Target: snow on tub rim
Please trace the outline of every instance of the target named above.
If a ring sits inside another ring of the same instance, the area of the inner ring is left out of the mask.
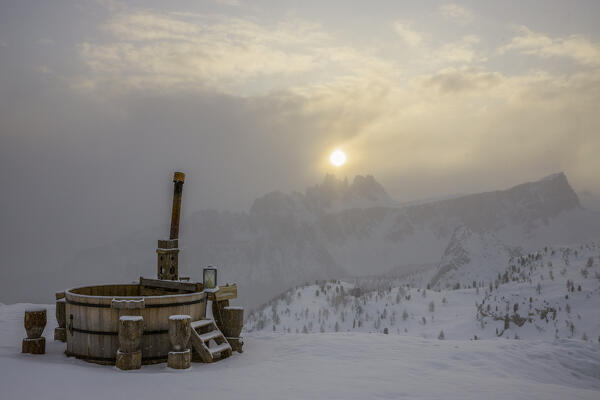
[[[118,321],[121,314],[142,316],[144,320],[144,334],[142,338],[142,364],[148,364],[166,361],[170,347],[168,332],[168,323],[170,315],[190,315],[192,322],[206,317],[206,293],[199,291],[189,293],[171,292],[165,289],[147,288],[138,284],[109,284],[74,288],[65,291],[67,328],[67,355],[88,361],[104,364],[114,364],[119,345],[118,332]]]
[[[192,318],[188,315],[181,314],[179,315],[173,315],[169,316],[169,320],[185,320],[190,319]]]

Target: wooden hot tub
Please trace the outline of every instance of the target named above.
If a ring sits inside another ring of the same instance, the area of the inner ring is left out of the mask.
[[[66,354],[88,361],[109,364],[114,364],[116,360],[116,353],[119,347],[118,330],[119,317],[125,315],[141,315],[144,320],[144,333],[141,346],[142,356],[142,363],[147,364],[166,361],[170,346],[168,334],[168,316],[183,314],[191,316],[192,322],[205,318],[206,312],[206,293],[201,291],[187,292],[171,289],[148,288],[137,284],[129,285],[105,285],[76,288],[65,291],[66,310],[67,346]]]

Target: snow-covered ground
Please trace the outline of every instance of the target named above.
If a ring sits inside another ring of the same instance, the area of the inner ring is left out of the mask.
[[[554,341],[526,340],[442,340],[374,333],[352,332],[301,334],[252,334],[246,339],[245,352],[213,364],[193,363],[191,369],[184,371],[170,370],[164,365],[143,366],[141,370],[124,372],[113,367],[91,364],[64,356],[64,343],[51,341],[51,335],[55,326],[53,305],[48,307],[49,322],[45,331],[47,346],[45,355],[20,354],[21,339],[24,335],[23,314],[28,304],[0,305],[0,398],[5,399],[140,399],[203,398],[226,399],[361,399],[369,398],[476,399],[600,399],[600,346],[580,340],[559,339]]]
[[[245,333],[245,352],[213,364],[194,363],[191,369],[184,371],[171,370],[164,365],[143,366],[141,370],[124,372],[113,367],[90,364],[64,355],[65,344],[51,340],[55,322],[53,305],[48,305],[47,355],[20,354],[24,312],[31,304],[0,305],[0,399],[108,399],[134,398],[147,399],[187,398],[244,399],[363,399],[368,398],[477,399],[600,399],[600,247],[597,242],[568,246],[551,246],[488,264],[483,261],[458,264],[452,275],[453,284],[426,289],[428,270],[402,278],[378,277],[347,282],[337,280],[321,281],[292,288],[246,316]],[[474,274],[478,268],[486,274]]]

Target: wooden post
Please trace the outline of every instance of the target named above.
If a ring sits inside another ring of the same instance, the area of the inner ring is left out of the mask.
[[[230,344],[233,350],[242,353],[243,340],[240,336],[243,326],[243,317],[244,309],[241,307],[236,307],[228,306],[223,308],[222,313],[222,327],[221,329],[227,340]]]
[[[47,322],[46,309],[31,309],[25,311],[24,321],[24,325],[27,334],[27,338],[24,338],[22,344],[22,353],[41,354],[45,354],[45,338],[41,336]]]
[[[66,343],[66,299],[62,298],[56,301],[56,313],[55,311],[58,327],[54,331],[54,340],[58,340]]]
[[[233,307],[229,305],[229,300],[215,300],[212,301],[212,307],[213,317],[217,326],[230,344],[233,350],[242,353],[243,339],[239,336],[243,327],[243,315],[244,309],[241,307]]]
[[[119,348],[116,357],[116,367],[122,370],[131,370],[141,368],[141,363],[142,357],[140,348],[144,327],[143,316],[122,316],[119,320],[119,329],[118,333],[119,339]]]
[[[178,255],[179,251],[178,244],[179,227],[181,208],[182,190],[186,175],[182,172],[175,172],[173,177],[174,187],[170,233],[169,240],[158,240],[157,253],[157,278],[160,280],[179,280],[178,269]]]
[[[158,248],[156,249],[157,257],[157,278],[160,280],[178,280],[178,255],[179,251],[178,244],[178,240],[174,240],[158,240]]]
[[[169,338],[172,349],[168,354],[168,367],[176,369],[186,369],[190,367],[191,363],[191,349],[187,348],[191,333],[191,317],[188,315],[173,315],[169,317]]]

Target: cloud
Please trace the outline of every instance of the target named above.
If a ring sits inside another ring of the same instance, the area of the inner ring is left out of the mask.
[[[241,5],[241,2],[238,0],[216,0],[216,2],[222,4],[230,6],[237,6]]]
[[[40,39],[39,39],[37,43],[40,45],[45,46],[51,46],[55,45],[55,41],[52,39],[45,37]]]
[[[422,44],[424,40],[423,36],[419,33],[413,30],[406,24],[399,21],[394,22],[394,29],[396,33],[405,43],[411,47],[416,47]]]
[[[112,39],[104,43],[85,42],[80,47],[80,54],[89,69],[88,73],[75,79],[72,86],[80,88],[113,87],[109,90],[121,90],[151,88],[186,90],[215,90],[219,92],[242,95],[261,94],[291,86],[312,85],[321,81],[337,80],[367,73],[374,74],[383,69],[392,70],[389,64],[374,56],[338,42],[317,24],[301,20],[288,19],[272,25],[262,25],[247,19],[209,15],[172,13],[168,15],[146,12],[116,15],[107,22],[105,29]]]
[[[478,62],[487,60],[484,56],[479,55],[475,48],[480,42],[479,36],[471,35],[467,35],[457,41],[444,44],[435,53],[435,57],[440,61],[448,63],[466,63],[468,64],[476,61]]]
[[[482,56],[476,48],[480,43],[480,38],[475,35],[467,35],[455,41],[442,42],[441,44],[434,44],[433,39],[427,40],[423,34],[410,28],[410,24],[400,21],[396,21],[393,26],[396,34],[401,38],[404,43],[410,47],[412,52],[410,56],[415,62],[421,64],[421,68],[438,68],[445,65],[458,63],[467,64],[484,61],[488,58]]]
[[[596,66],[600,65],[600,45],[591,41],[590,39],[582,35],[573,34],[566,37],[561,37],[553,38],[544,34],[535,32],[524,26],[520,26],[518,30],[520,34],[516,36],[507,44],[498,49],[500,54],[504,54],[512,51],[516,51],[523,54],[532,55],[543,58],[561,57],[565,58],[569,58],[580,64],[588,66]]]
[[[54,73],[52,70],[52,69],[45,65],[40,65],[35,68],[36,72],[37,70],[40,74],[45,75],[50,75]]]
[[[440,11],[443,16],[447,19],[452,20],[460,24],[465,25],[471,23],[474,19],[474,13],[470,10],[462,6],[455,4],[451,3],[440,6]]]
[[[301,20],[283,20],[277,23],[261,24],[252,19],[198,14],[158,14],[145,12],[115,15],[106,23],[107,40],[82,44],[79,54],[90,69],[76,81],[78,87],[95,93],[107,89],[115,99],[133,94],[142,97],[149,91],[155,91],[153,95],[179,97],[210,93],[224,94],[241,102],[234,110],[244,109],[255,118],[258,132],[269,132],[262,144],[276,143],[278,156],[302,165],[301,171],[286,171],[317,179],[326,168],[326,153],[332,146],[342,146],[351,156],[347,174],[373,172],[383,181],[404,182],[398,186],[388,183],[392,192],[408,191],[415,197],[462,191],[478,190],[516,183],[514,176],[532,179],[556,170],[567,170],[571,179],[591,179],[593,168],[600,168],[600,164],[586,148],[600,147],[600,139],[589,133],[600,130],[600,120],[593,106],[600,102],[600,72],[529,70],[518,73],[500,71],[486,64],[484,42],[473,34],[437,45],[401,21],[394,24],[395,31],[408,47],[401,48],[409,57],[396,58],[393,52],[346,42],[328,32],[320,25]],[[449,175],[464,183],[458,187],[446,179]],[[533,46],[519,44],[518,48],[529,51]],[[240,122],[236,129],[245,130],[246,123]],[[253,157],[244,153],[245,161]]]
[[[433,87],[443,94],[473,91],[487,91],[501,83],[504,78],[501,74],[480,69],[476,69],[470,68],[464,69],[449,68],[440,71],[433,75],[423,79],[423,83],[424,87]]]

